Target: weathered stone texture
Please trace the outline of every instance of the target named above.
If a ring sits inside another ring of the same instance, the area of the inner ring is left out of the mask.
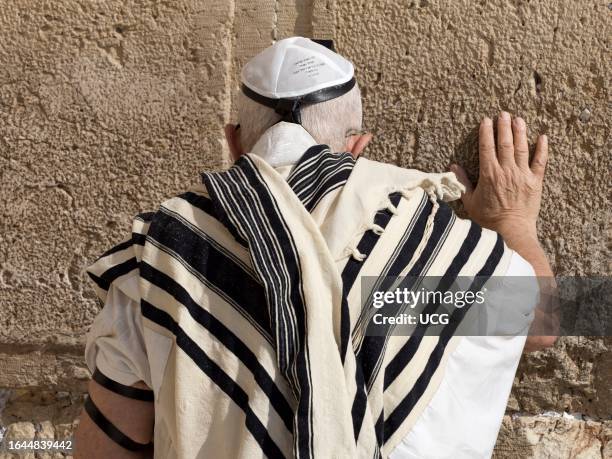
[[[55,440],[62,441],[71,439],[75,428],[78,423],[76,419],[81,410],[83,399],[82,393],[57,392],[30,390],[20,390],[0,392],[0,427],[0,442],[7,446],[9,440],[17,441],[30,440]],[[0,459],[26,458],[49,459],[72,457],[69,453],[57,452],[27,452],[20,452],[14,451],[0,451]]]
[[[7,344],[55,343],[59,339],[75,345],[98,308],[82,270],[92,258],[127,235],[130,218],[197,180],[199,170],[223,165],[222,124],[229,110],[228,62],[230,51],[231,3],[193,0],[176,2],[134,1],[65,2],[33,1],[0,1],[0,230],[0,342]]]
[[[299,34],[335,39],[338,50],[354,61],[364,98],[365,127],[377,135],[366,153],[368,157],[427,170],[444,171],[452,160],[467,165],[472,177],[476,176],[476,126],[480,118],[506,109],[527,119],[531,138],[542,131],[550,137],[551,153],[539,232],[557,273],[566,275],[611,274],[610,181],[610,121],[612,114],[608,82],[612,65],[609,52],[612,8],[606,0],[381,1],[289,0],[68,1],[0,0],[0,387],[37,386],[28,400],[27,391],[11,392],[11,400],[0,417],[0,425],[40,432],[72,425],[88,373],[82,360],[83,334],[99,308],[83,270],[101,252],[126,236],[131,217],[198,180],[198,171],[229,164],[221,129],[234,113],[239,70],[249,57],[279,38]],[[563,338],[553,350],[523,358],[508,410],[519,415],[505,420],[497,448],[497,457],[612,457],[610,437],[612,361],[610,339]],[[549,410],[585,413],[595,422],[533,416]],[[40,393],[54,394],[48,410]],[[57,399],[57,391],[71,391]]]
[[[19,347],[17,351],[0,352],[0,387],[11,387],[15,388],[33,386],[38,386],[49,389],[70,390],[84,391],[90,378],[90,374],[83,359],[83,349],[79,347],[69,352],[62,350],[43,351],[36,349],[30,349]]]
[[[612,457],[612,421],[601,422],[587,421],[558,416],[525,416],[515,417],[505,416],[496,447],[493,459],[530,458],[573,459],[607,459]]]
[[[592,339],[575,337],[573,338],[561,338],[554,348],[547,351],[525,356],[519,367],[512,395],[517,404],[510,407],[515,411],[533,413],[541,413],[546,411],[571,412],[578,412],[596,419],[612,419],[612,338],[600,338]]]

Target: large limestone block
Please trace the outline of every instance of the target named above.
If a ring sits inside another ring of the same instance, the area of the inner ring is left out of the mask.
[[[560,340],[554,348],[546,351],[525,356],[520,364],[516,382],[512,391],[517,404],[511,407],[519,412],[540,413],[551,410],[556,411],[578,412],[594,418],[607,419],[612,418],[612,338],[604,338],[590,339],[578,337],[568,337]]]
[[[226,161],[221,128],[229,113],[229,79],[232,3],[203,0],[184,0],[168,2],[115,0],[88,2],[23,0],[0,2],[0,321],[0,343],[21,344],[56,344],[74,346],[98,309],[82,269],[103,251],[127,236],[131,216],[155,205],[199,179],[200,169],[221,167]]]
[[[612,447],[612,421],[600,422],[579,420],[566,416],[557,415],[553,416],[505,416],[497,442],[493,458],[498,459],[607,459],[611,457]]]

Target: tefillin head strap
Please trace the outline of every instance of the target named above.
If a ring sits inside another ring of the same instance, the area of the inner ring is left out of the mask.
[[[282,117],[282,121],[293,122],[291,123],[301,124],[301,115],[300,110],[302,106],[318,103],[333,99],[341,96],[347,93],[355,86],[356,82],[354,77],[347,82],[337,85],[321,89],[305,95],[293,98],[268,98],[254,91],[244,84],[242,84],[241,89],[244,94],[251,99],[261,104],[272,108]]]

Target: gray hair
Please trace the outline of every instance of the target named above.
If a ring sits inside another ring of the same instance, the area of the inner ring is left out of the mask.
[[[301,111],[302,125],[319,144],[327,144],[333,152],[341,152],[346,150],[347,136],[356,133],[360,133],[362,128],[362,108],[360,91],[357,83],[350,91],[339,97],[323,102],[302,107]],[[273,109],[255,102],[240,92],[238,96],[238,118],[240,125],[240,141],[245,152],[249,152],[264,132],[282,118]]]

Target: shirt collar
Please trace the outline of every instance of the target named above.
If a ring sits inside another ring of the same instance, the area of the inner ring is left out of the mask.
[[[280,121],[266,130],[253,147],[251,153],[257,155],[263,159],[271,166],[275,168],[292,165],[298,162],[307,149],[318,143],[315,140],[302,126],[298,124]]]

